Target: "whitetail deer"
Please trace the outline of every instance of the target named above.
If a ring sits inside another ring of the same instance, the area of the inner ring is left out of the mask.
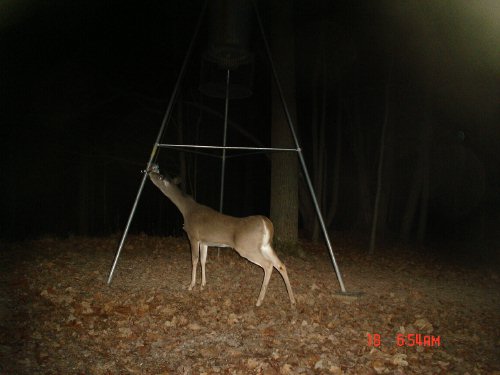
[[[184,219],[184,229],[191,243],[192,261],[192,279],[189,287],[189,291],[195,286],[198,260],[201,254],[201,263],[202,277],[201,290],[206,284],[205,266],[207,255],[207,248],[210,246],[234,248],[243,257],[263,268],[264,272],[264,278],[256,306],[260,306],[265,296],[268,284],[274,267],[279,271],[285,283],[291,303],[296,304],[285,266],[278,258],[272,247],[273,231],[273,226],[270,220],[263,216],[251,216],[239,218],[222,214],[207,206],[199,204],[191,197],[183,194],[174,181],[161,175],[157,165],[151,165],[148,170],[148,174],[153,183],[175,204],[182,214]]]

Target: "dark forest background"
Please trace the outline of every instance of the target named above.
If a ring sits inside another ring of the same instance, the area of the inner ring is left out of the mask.
[[[500,5],[494,1],[334,1],[259,2],[259,7],[293,115],[310,172],[329,231],[352,232],[367,240],[373,232],[373,219],[377,218],[377,241],[400,240],[411,243],[466,244],[476,254],[497,254],[500,241],[500,139],[499,90],[500,85],[499,28]],[[41,3],[27,0],[3,2],[0,6],[1,174],[1,209],[0,236],[5,239],[20,239],[48,235],[106,235],[122,231],[202,6],[201,1],[151,1],[142,3],[87,1],[48,1]],[[203,26],[162,142],[217,145],[222,143],[224,100],[205,96],[198,89],[203,78],[203,53],[210,35],[207,21]],[[255,58],[250,97],[230,100],[228,146],[269,146],[287,134],[271,134],[279,108],[268,59],[255,20],[251,20],[251,48]],[[234,215],[270,214],[272,203],[270,155],[230,153],[227,161],[224,212]],[[183,188],[200,202],[217,208],[219,203],[220,160],[216,154],[204,155],[161,149],[158,161],[163,171],[184,177]],[[182,233],[182,220],[175,208],[148,182],[133,222],[132,231],[164,235]],[[298,176],[298,227],[303,237],[321,240],[321,234],[302,175],[295,166],[289,169]]]

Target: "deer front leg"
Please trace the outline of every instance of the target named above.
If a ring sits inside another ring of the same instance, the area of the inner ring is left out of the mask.
[[[196,277],[197,267],[199,256],[199,247],[200,245],[198,241],[191,240],[192,261],[192,279],[191,283],[187,289],[191,291],[195,285],[196,281]]]
[[[273,269],[273,265],[269,263],[269,265],[262,266],[265,272],[263,281],[261,289],[256,305],[258,308],[262,303],[264,298],[267,290],[267,287],[271,277]]]
[[[207,245],[202,243],[201,245],[200,243],[200,250],[201,256],[200,254],[201,259],[202,279],[201,289],[202,291],[206,284],[205,263],[206,265],[207,254],[207,250],[208,246]]]

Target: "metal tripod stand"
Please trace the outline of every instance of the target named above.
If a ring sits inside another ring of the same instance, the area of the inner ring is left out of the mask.
[[[223,150],[221,182],[223,187],[224,179],[224,172],[225,150],[247,150],[296,152],[299,158],[301,167],[304,175],[327,246],[333,266],[335,270],[342,294],[351,294],[346,291],[342,277],[334,255],[331,243],[306,165],[305,161],[291,117],[285,100],[284,95],[271,54],[258,9],[254,1],[253,5],[267,56],[269,60],[275,84],[278,90],[285,114],[295,146],[295,148],[276,148],[254,147],[234,147],[226,146],[227,113],[228,101],[228,90],[226,86],[226,101],[224,127],[224,142],[223,146],[186,145],[180,145],[160,143],[166,125],[170,119],[173,107],[175,101],[182,81],[185,74],[187,64],[191,56],[194,44],[198,34],[205,12],[207,4],[205,3],[196,26],[194,34],[192,38],[163,119],[147,165],[146,171],[155,160],[157,156],[159,148],[163,147],[168,148],[219,149]],[[145,170],[133,205],[122,236],[106,283],[110,284],[120,255],[145,184],[147,173]],[[230,74],[228,69],[227,74],[227,85],[229,85]],[[222,190],[220,207],[222,207],[223,192]]]

